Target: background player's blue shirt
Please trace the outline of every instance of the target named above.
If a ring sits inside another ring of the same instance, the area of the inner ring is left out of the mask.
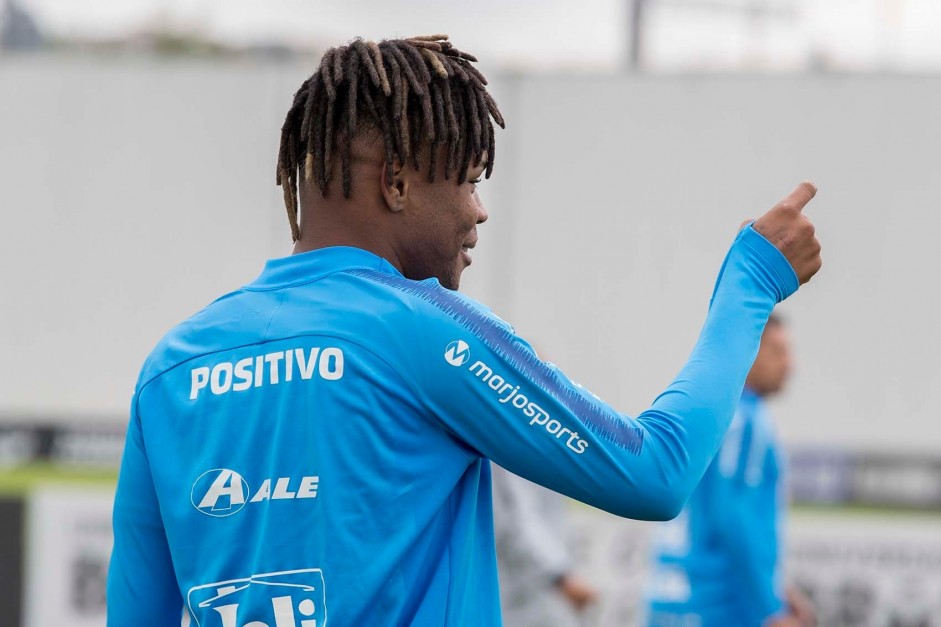
[[[669,519],[680,510],[721,443],[772,307],[798,288],[797,276],[777,249],[750,227],[740,233],[723,266],[700,340],[676,381],[636,420],[622,416],[542,361],[510,327],[476,303],[431,281],[409,281],[387,262],[358,248],[329,248],[270,261],[257,281],[221,298],[170,332],[147,359],[136,387],[114,509],[115,539],[108,584],[109,626],[171,625],[179,622],[204,627],[339,627],[355,625],[496,625],[500,624],[488,458],[531,480],[616,514],[643,519]]]
[[[757,627],[784,608],[780,558],[784,510],[782,501],[784,497],[782,456],[773,425],[762,399],[746,387],[725,441],[682,513],[673,521],[662,525],[655,540],[654,569],[650,583],[649,625],[653,627],[685,625],[692,627]]]

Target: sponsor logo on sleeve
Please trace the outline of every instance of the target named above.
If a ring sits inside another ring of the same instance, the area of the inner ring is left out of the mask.
[[[187,594],[188,615],[182,624],[193,623],[198,627],[326,627],[327,615],[323,575],[321,569],[301,569],[295,570],[255,574],[241,578],[200,585],[190,588]]]
[[[276,500],[311,499],[318,497],[319,476],[304,476],[299,479],[288,477],[265,478],[253,492],[247,481],[236,471],[224,467],[203,472],[195,481],[191,490],[191,502],[198,511],[211,517],[226,517],[238,513],[247,505]]]
[[[458,367],[463,365],[470,359],[470,351],[467,343],[461,340],[457,340],[448,344],[445,353],[445,360],[453,366]]]
[[[548,411],[532,400],[521,390],[522,384],[515,385],[484,362],[479,359],[469,364],[467,369],[480,383],[484,384],[500,397],[499,402],[513,407],[529,420],[529,426],[540,427],[560,441],[564,441],[567,448],[578,454],[583,454],[590,443],[580,437],[579,433],[564,426],[559,420],[552,418]],[[470,351],[468,343],[462,340],[455,340],[447,345],[443,358],[454,367],[463,366],[470,361]]]

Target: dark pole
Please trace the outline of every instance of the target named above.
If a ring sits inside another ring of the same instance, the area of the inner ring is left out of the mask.
[[[631,14],[629,50],[629,69],[635,72],[641,70],[642,58],[642,46],[644,26],[645,11],[647,0],[630,0],[631,4]]]

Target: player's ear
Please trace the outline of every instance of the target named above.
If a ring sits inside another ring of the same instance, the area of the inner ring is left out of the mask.
[[[389,210],[396,212],[404,210],[407,202],[411,186],[403,165],[396,159],[394,159],[391,166],[385,161],[380,174],[380,186],[382,190],[383,197]]]

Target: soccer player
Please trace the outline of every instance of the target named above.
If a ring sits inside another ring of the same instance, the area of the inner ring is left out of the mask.
[[[195,624],[201,627],[324,627],[360,625],[499,625],[489,460],[551,489],[620,515],[645,519],[670,519],[680,511],[723,439],[771,309],[818,271],[820,246],[802,209],[816,191],[806,182],[737,236],[722,267],[700,338],[686,367],[649,409],[633,419],[623,416],[538,357],[510,326],[456,290],[486,216],[475,185],[494,168],[494,123],[504,122],[469,54],[456,50],[443,35],[375,43],[359,40],[326,52],[318,69],[297,91],[284,123],[277,169],[295,242],[294,255],[269,261],[258,278],[214,302],[170,331],[147,358],[136,386],[114,508],[114,545],[108,584],[109,625]]]
[[[649,627],[726,627],[811,627],[816,621],[810,601],[796,588],[783,586],[781,544],[786,501],[780,451],[775,431],[763,399],[782,390],[790,370],[790,340],[781,319],[772,316],[765,328],[756,360],[746,379],[745,387],[726,439],[683,512],[675,520],[660,526],[654,546],[654,572],[650,583],[648,615]]]

